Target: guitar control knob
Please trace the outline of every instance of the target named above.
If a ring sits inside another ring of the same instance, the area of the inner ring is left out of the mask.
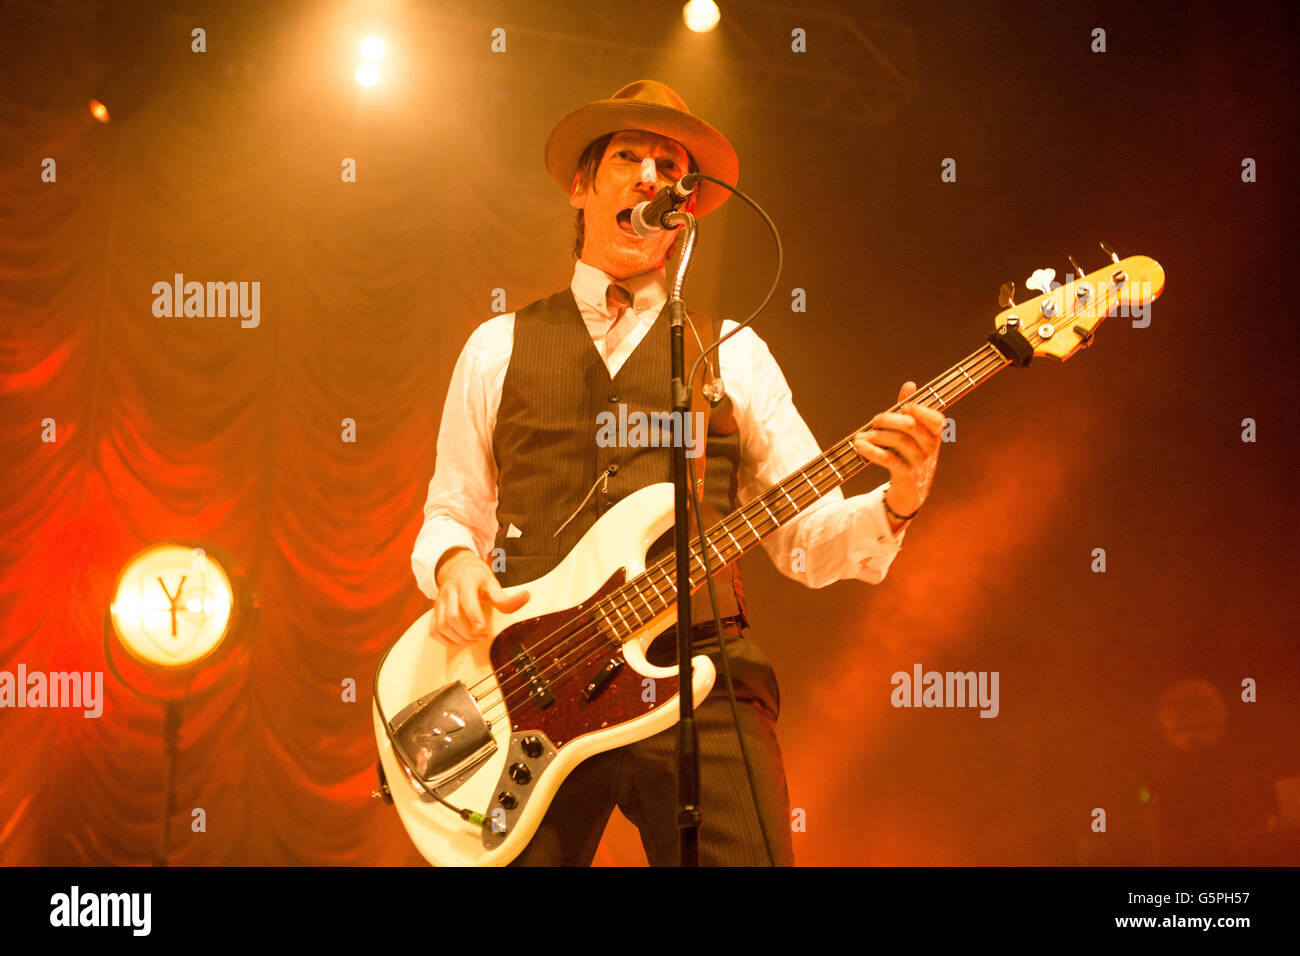
[[[521,785],[527,785],[531,780],[531,771],[527,765],[522,763],[514,763],[509,769],[509,775],[512,780]]]
[[[514,810],[517,806],[517,800],[515,796],[507,791],[503,791],[497,796],[497,801],[505,810]]]
[[[544,745],[538,736],[529,735],[522,738],[520,742],[521,748],[526,756],[534,759],[542,756],[544,749]]]

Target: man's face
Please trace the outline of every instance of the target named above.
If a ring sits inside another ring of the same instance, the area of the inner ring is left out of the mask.
[[[584,241],[581,260],[616,278],[633,276],[661,266],[678,235],[678,230],[664,230],[651,238],[642,238],[632,231],[629,210],[681,178],[688,171],[689,157],[681,143],[659,135],[642,131],[621,131],[613,135],[602,156],[594,181],[583,185],[575,175],[570,205],[584,210]],[[650,176],[643,175],[646,158],[655,161]],[[693,197],[685,208],[693,208]]]

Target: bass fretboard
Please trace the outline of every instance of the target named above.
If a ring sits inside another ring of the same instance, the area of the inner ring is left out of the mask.
[[[706,530],[708,569],[699,536],[692,541],[690,559],[692,593],[705,585],[707,570],[715,575],[868,465],[853,448],[852,439],[861,429],[857,429],[820,455]],[[592,613],[602,620],[613,641],[626,640],[642,626],[676,604],[676,558],[670,553],[591,607]],[[990,342],[889,409],[896,412],[905,402],[944,411],[1012,362]]]

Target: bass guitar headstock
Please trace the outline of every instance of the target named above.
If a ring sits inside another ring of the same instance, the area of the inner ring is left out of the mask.
[[[1014,284],[1003,283],[998,302],[1004,307],[995,320],[998,337],[1005,339],[1019,333],[1024,339],[1016,342],[1024,353],[1022,364],[1029,359],[1028,350],[1035,356],[1048,357],[1063,361],[1092,343],[1096,328],[1109,316],[1145,314],[1143,309],[1162,293],[1165,282],[1164,270],[1157,261],[1145,256],[1133,256],[1121,259],[1106,242],[1100,246],[1112,259],[1109,265],[1085,275],[1071,256],[1074,277],[1063,285],[1054,282],[1055,270],[1038,269],[1025,284],[1040,293],[1032,299],[1017,304],[1014,300]]]

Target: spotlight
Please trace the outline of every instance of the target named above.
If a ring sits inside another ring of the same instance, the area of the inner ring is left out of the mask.
[[[106,106],[100,101],[92,98],[89,102],[90,113],[95,119],[101,123],[107,124],[110,120],[109,112]]]
[[[378,37],[373,36],[365,38],[361,45],[361,55],[366,59],[372,61],[377,61],[383,58],[385,54],[385,43]]]
[[[714,0],[690,0],[683,6],[683,18],[688,28],[696,32],[708,32],[716,27],[720,19],[720,11]]]
[[[373,63],[366,63],[361,65],[357,68],[355,76],[358,83],[364,87],[371,87],[377,84],[380,78],[380,72],[378,67]]]
[[[131,558],[119,574],[103,624],[105,662],[114,676],[136,697],[163,706],[163,806],[160,843],[156,864],[166,865],[170,856],[171,820],[176,805],[174,785],[182,706],[207,696],[248,666],[248,641],[253,629],[258,603],[239,573],[227,570],[230,564],[205,548],[179,542],[164,542],[149,546]],[[120,668],[112,650],[114,639],[136,664]]]
[[[110,609],[110,621],[116,638],[133,657],[145,664],[165,669],[195,666],[214,653],[228,635],[235,601],[233,585],[224,568],[202,549],[194,549],[169,542],[148,548],[132,558],[121,572]]]

